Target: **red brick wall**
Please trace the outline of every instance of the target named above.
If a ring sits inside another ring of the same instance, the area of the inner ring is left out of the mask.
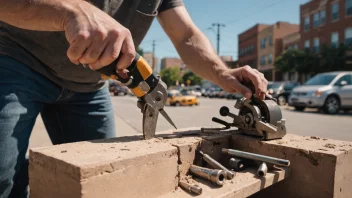
[[[161,61],[161,69],[171,67],[176,66],[180,68],[182,67],[183,63],[183,61],[181,59],[177,58],[163,58]]]
[[[310,46],[312,50],[313,44],[313,40],[316,36],[320,38],[320,46],[325,43],[326,44],[330,44],[331,38],[331,32],[339,32],[339,43],[344,42],[345,35],[344,35],[346,27],[352,27],[352,16],[346,16],[345,11],[345,0],[329,0],[321,1],[317,0],[313,0],[305,4],[300,6],[300,29],[301,39],[299,48],[304,50],[304,41],[310,39]],[[326,14],[325,24],[317,27],[313,27],[314,17],[313,19],[314,12],[323,8],[325,8]],[[339,2],[339,19],[336,21],[332,21],[331,18],[332,11],[330,6],[335,2]],[[306,14],[310,14],[310,27],[308,31],[304,31],[304,17]]]
[[[256,24],[256,25],[238,35],[238,39],[239,43],[238,48],[238,62],[239,66],[249,65],[253,67],[257,68],[257,52],[258,32],[265,28],[266,27],[268,27],[268,25],[262,24]],[[242,56],[240,56],[240,50],[245,48],[252,45],[253,45],[254,49],[252,53]]]

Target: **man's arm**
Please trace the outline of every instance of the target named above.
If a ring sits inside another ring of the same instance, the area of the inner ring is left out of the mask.
[[[212,45],[206,37],[195,25],[189,15],[184,6],[180,6],[160,13],[158,19],[162,27],[173,43],[180,56],[187,66],[195,73],[201,77],[210,81],[220,86],[226,91],[231,93],[235,92],[239,92],[248,98],[252,95],[252,92],[245,86],[240,83],[245,81],[252,82],[256,89],[255,91],[256,95],[263,99],[265,95],[267,87],[267,82],[263,75],[256,70],[248,66],[243,67],[236,69],[229,69],[223,62],[216,53]]]
[[[134,44],[129,30],[124,27],[104,12],[84,0],[0,0],[0,20],[17,27],[24,29],[43,31],[64,31],[70,46],[67,52],[68,57],[74,64],[88,64],[90,68],[96,70],[102,67],[110,64],[122,53],[117,66],[119,70],[127,67],[133,61],[135,54]]]

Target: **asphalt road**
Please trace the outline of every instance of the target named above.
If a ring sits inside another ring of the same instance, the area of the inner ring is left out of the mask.
[[[322,138],[326,138],[352,141],[352,112],[343,113],[343,112],[337,115],[327,115],[319,112],[315,109],[308,109],[303,112],[298,112],[288,107],[281,107],[283,116],[286,120],[287,133],[296,134],[306,136],[318,136]],[[171,107],[167,106],[165,110],[174,121],[178,128],[216,126],[222,126],[211,121],[212,117],[224,118],[219,115],[219,111],[220,107],[225,106],[229,107],[235,114],[236,112],[234,106],[236,100],[200,98],[200,106],[184,107]],[[116,96],[112,98],[115,110],[115,114],[134,129],[141,133],[142,129],[142,115],[139,108],[136,105],[136,98],[129,96]],[[158,122],[157,131],[159,131],[171,129],[171,125],[160,115],[160,117]],[[229,118],[224,120],[230,121]]]

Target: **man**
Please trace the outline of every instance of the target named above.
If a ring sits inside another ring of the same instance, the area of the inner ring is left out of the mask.
[[[161,25],[173,43],[179,54],[188,67],[198,75],[218,85],[228,92],[240,92],[248,98],[254,93],[240,83],[245,80],[250,81],[255,85],[255,93],[259,98],[263,98],[266,92],[267,82],[262,74],[248,66],[237,69],[228,69],[215,53],[210,43],[207,39],[193,23],[181,0],[93,0],[89,2],[82,0],[0,0],[0,74],[0,197],[27,197],[28,173],[28,165],[25,159],[29,138],[37,116],[40,112],[53,144],[104,138],[110,138],[115,136],[114,116],[106,81],[102,81],[99,74],[96,70],[110,64],[121,54],[116,70],[121,73],[132,61],[135,55],[135,48],[139,45],[156,16]],[[82,67],[83,63],[90,67]]]

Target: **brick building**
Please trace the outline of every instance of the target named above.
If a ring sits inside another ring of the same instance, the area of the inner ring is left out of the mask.
[[[313,0],[309,2],[300,6],[300,32],[301,36],[300,49],[305,49],[309,50],[313,52],[319,52],[323,44],[329,45],[336,46],[340,43],[343,43],[347,45],[352,46],[352,0]]]
[[[295,33],[299,31],[299,24],[293,24],[286,22],[282,22],[280,21],[276,23],[265,28],[258,33],[258,39],[257,43],[258,53],[258,61],[257,59],[258,70],[262,72],[268,80],[273,81],[277,81],[282,80],[282,76],[281,72],[275,70],[274,64],[276,57],[280,56],[283,50],[283,38],[288,35]]]
[[[180,72],[184,72],[187,69],[186,66],[181,59],[177,58],[165,58],[161,59],[160,71],[161,70],[165,68],[176,67],[178,67],[180,70]]]
[[[283,48],[283,52],[290,49],[299,49],[300,39],[301,37],[299,31],[298,31],[296,32],[295,32],[291,34],[289,34],[283,37],[282,40]]]
[[[283,53],[288,50],[293,49],[299,49],[300,39],[300,33],[298,32],[294,32],[296,33],[289,34],[283,37],[282,40],[283,45],[283,49],[282,53]],[[289,73],[283,73],[282,78],[282,80],[287,81],[294,81],[294,82],[298,81],[298,77],[299,77],[297,72],[291,72]]]
[[[257,68],[257,61],[258,59],[257,54],[257,50],[258,32],[267,27],[269,26],[265,24],[257,24],[238,35],[238,65],[242,66],[247,65],[249,65],[255,68]]]
[[[144,60],[145,58],[146,60],[153,69],[155,71],[157,71],[158,59],[159,58],[154,57],[154,62],[153,59],[153,53],[151,52],[145,52],[143,56]]]

